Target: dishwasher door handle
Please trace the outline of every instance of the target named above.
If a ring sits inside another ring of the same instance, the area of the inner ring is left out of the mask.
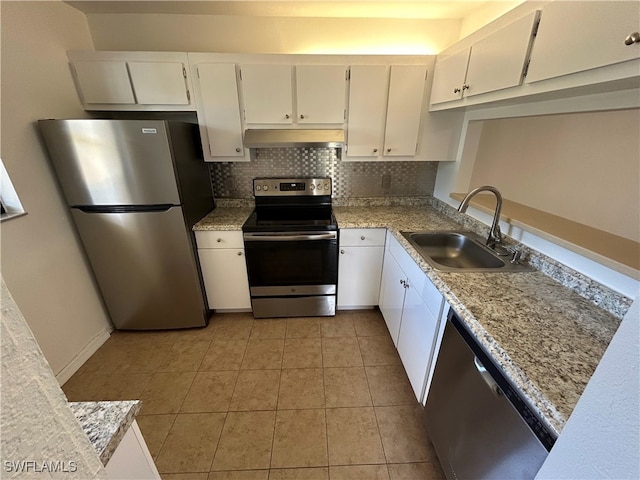
[[[502,391],[491,375],[480,361],[477,356],[474,356],[474,365],[484,381],[491,390],[495,396],[499,397],[503,395]]]

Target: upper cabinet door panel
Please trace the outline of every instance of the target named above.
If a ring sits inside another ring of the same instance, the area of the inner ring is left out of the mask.
[[[297,65],[296,69],[297,107],[297,123],[324,123],[341,124],[345,121],[344,117],[346,88],[346,67],[342,65]]]
[[[241,67],[242,86],[246,123],[259,124],[292,124],[292,70],[290,65],[246,64]]]
[[[199,106],[200,122],[205,124],[207,133],[209,150],[212,157],[228,157],[243,156],[244,152],[242,140],[242,128],[239,104],[235,64],[211,63],[207,64],[198,64],[197,69],[200,95],[202,102]]]
[[[640,31],[640,1],[556,1],[544,7],[537,36],[533,47],[531,61],[526,82],[534,82],[547,79],[640,58],[640,42],[626,46],[624,40],[630,33]]]
[[[386,156],[414,156],[416,152],[427,69],[425,65],[392,65],[391,70],[388,103],[386,120],[384,154]]]
[[[73,64],[76,74],[76,76],[85,104],[136,104],[135,99],[131,85],[127,69],[127,65],[125,61],[78,61]]]
[[[458,100],[462,98],[462,89],[465,79],[471,48],[466,49],[453,55],[442,57],[438,57],[434,72],[434,78],[431,91],[430,104],[436,104],[454,100]]]
[[[190,102],[185,83],[185,72],[184,65],[180,62],[128,62],[129,71],[136,95],[137,103],[143,105],[189,105]]]
[[[538,12],[533,12],[528,15],[502,28],[491,35],[473,44],[468,66],[465,84],[463,90],[465,97],[499,90],[520,85],[523,78],[523,72],[533,37],[533,30],[538,17]]]
[[[384,123],[386,114],[388,87],[388,67],[384,65],[353,65],[351,68],[349,94],[348,133],[347,134],[347,156],[377,156],[380,148],[382,148],[382,138],[384,130]]]

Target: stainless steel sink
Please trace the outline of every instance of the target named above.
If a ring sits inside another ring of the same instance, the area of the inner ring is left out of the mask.
[[[481,238],[472,232],[458,231],[441,231],[435,232],[425,231],[423,232],[402,232],[402,234],[428,263],[434,268],[441,271],[487,271],[500,272],[529,271],[533,269],[527,265],[511,262],[512,255],[501,257],[495,252],[482,244]]]

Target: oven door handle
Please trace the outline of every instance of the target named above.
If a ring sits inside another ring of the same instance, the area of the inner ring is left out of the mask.
[[[316,234],[304,233],[245,233],[243,237],[245,241],[283,241],[281,242],[290,241],[305,241],[328,240],[333,240],[337,239],[337,232],[331,232],[329,233]]]

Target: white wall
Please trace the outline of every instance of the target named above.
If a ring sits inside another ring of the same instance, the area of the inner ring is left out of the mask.
[[[640,299],[638,297],[623,320],[566,424],[561,435],[538,474],[537,479],[636,479],[640,478],[640,314]]]
[[[460,203],[450,198],[451,192],[465,192],[469,187],[478,150],[484,134],[484,126],[496,119],[504,118],[505,125],[522,125],[519,118],[546,115],[543,119],[573,111],[576,115],[590,115],[591,111],[604,112],[610,109],[613,116],[619,115],[624,118],[629,92],[623,91],[570,98],[518,104],[467,111],[464,115],[454,162],[444,162],[439,165],[434,192],[435,197],[455,207]],[[622,273],[551,242],[535,234],[511,226],[505,222],[501,222],[502,229],[523,243],[616,291],[630,298],[634,298],[640,290],[640,283],[637,278],[626,273]],[[560,138],[553,131],[542,134],[546,129],[534,132],[516,128],[508,134],[528,138],[532,135],[543,148],[555,148],[566,153],[566,139]],[[608,142],[608,126],[596,126],[595,130],[587,133],[579,129],[573,133],[572,141],[584,142],[593,145],[600,141]],[[503,173],[508,178],[528,177],[515,166],[505,163]],[[627,153],[634,154],[637,165],[638,153],[634,153],[634,138],[637,146],[637,133],[623,140]],[[491,224],[492,217],[471,207],[467,213],[488,225]],[[625,208],[633,215],[640,215],[638,199],[639,194],[636,189],[635,199],[631,198]],[[513,145],[515,141],[505,133],[493,137],[492,144],[500,147],[502,143]],[[518,149],[510,149],[510,155],[519,156],[528,154]],[[591,208],[595,200],[585,200],[585,209]],[[544,160],[530,157],[530,161],[537,165]],[[496,183],[493,178],[489,183]],[[573,186],[568,186],[570,192]]]
[[[515,0],[513,1],[503,0],[501,1],[495,1],[483,2],[482,6],[473,11],[464,18],[461,25],[459,38],[461,39],[472,33],[521,4],[527,0]]]
[[[436,54],[457,40],[461,21],[448,19],[438,20],[415,19],[266,17],[214,15],[152,14],[87,14],[96,50],[184,51],[193,52],[248,53],[373,54]]]
[[[637,136],[640,131],[640,109],[610,111],[489,120],[484,122],[469,187],[487,184],[497,185],[505,197],[513,201],[636,241],[640,243],[640,217],[637,206],[640,201],[640,143]]]
[[[1,92],[2,96],[1,155],[6,168],[28,215],[2,223],[2,274],[54,373],[63,381],[103,342],[108,336],[110,324],[75,232],[34,122],[42,118],[85,117],[75,90],[66,57],[66,49],[92,49],[93,45],[84,14],[59,1],[31,2],[1,1]]]

